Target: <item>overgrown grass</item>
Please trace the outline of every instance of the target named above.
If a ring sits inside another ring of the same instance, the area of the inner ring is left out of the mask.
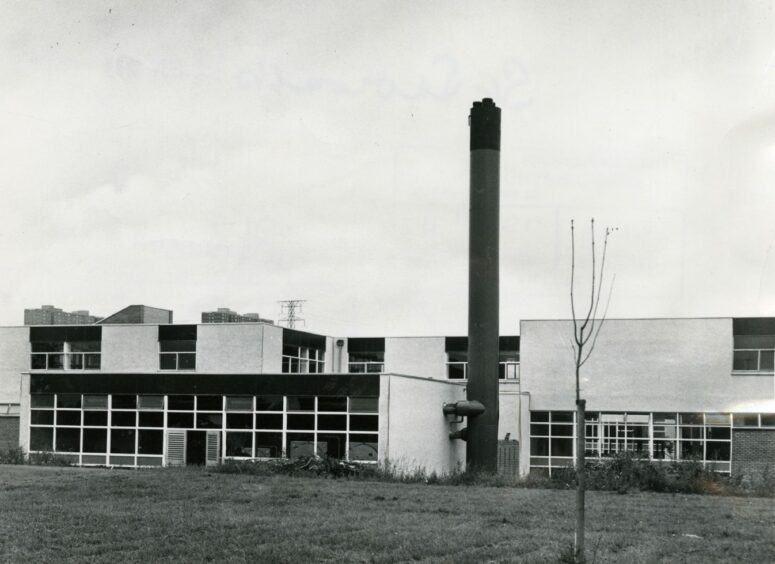
[[[636,491],[645,491],[675,493],[769,497],[775,497],[775,474],[767,467],[761,472],[730,476],[709,471],[698,461],[688,461],[661,463],[635,458],[626,452],[617,456],[587,466],[587,486],[588,490],[615,491],[621,493]],[[554,482],[558,487],[575,488],[576,482],[575,472],[571,467],[564,471],[555,472],[549,483]]]
[[[566,557],[573,538],[573,491],[522,488],[464,487],[358,480],[340,480],[278,475],[228,474],[201,469],[123,470],[0,465],[0,561],[129,562],[185,561],[266,562],[483,562],[557,562]],[[587,504],[589,558],[599,562],[770,562],[775,560],[775,504],[769,499],[646,493],[589,492]]]
[[[531,476],[521,479],[486,473],[468,472],[459,469],[442,476],[421,468],[408,469],[388,462],[378,465],[359,464],[330,459],[312,459],[264,461],[228,461],[216,468],[216,472],[270,476],[277,475],[356,479],[397,483],[459,486],[514,487],[551,489],[575,489],[577,476],[572,468],[556,471],[551,478]],[[767,470],[755,476],[731,477],[708,471],[698,462],[688,461],[663,464],[635,458],[625,453],[587,467],[587,489],[623,493],[642,491],[673,493],[775,497],[775,474]]]

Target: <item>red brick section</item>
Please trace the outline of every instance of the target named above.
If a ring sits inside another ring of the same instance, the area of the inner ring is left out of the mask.
[[[0,450],[3,450],[19,446],[19,417],[0,417]]]
[[[733,433],[732,448],[732,471],[734,475],[760,476],[762,472],[766,470],[770,473],[775,473],[775,429],[735,429]]]

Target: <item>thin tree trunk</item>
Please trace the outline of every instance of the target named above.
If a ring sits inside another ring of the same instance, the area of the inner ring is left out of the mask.
[[[585,532],[585,426],[585,400],[580,398],[577,402],[576,457],[576,472],[577,480],[576,503],[576,521],[575,550],[574,557],[576,563],[585,563],[585,550],[584,546]]]

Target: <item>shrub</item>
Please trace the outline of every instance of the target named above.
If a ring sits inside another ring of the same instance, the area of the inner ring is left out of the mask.
[[[30,453],[27,462],[32,465],[55,466],[71,466],[71,459],[67,457],[50,452],[40,452],[38,453]]]
[[[11,447],[0,451],[0,464],[26,464],[26,459],[24,451],[22,448],[17,446],[18,447]]]

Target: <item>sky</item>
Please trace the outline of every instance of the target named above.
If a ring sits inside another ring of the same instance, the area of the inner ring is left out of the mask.
[[[576,220],[579,293],[586,296],[589,273],[589,219],[595,217],[600,242],[605,226],[618,228],[609,240],[605,289],[615,275],[608,313],[610,318],[775,316],[775,14],[771,2],[673,2],[9,2],[0,5],[0,265],[0,325],[22,325],[24,309],[47,304],[104,315],[138,303],[175,310],[175,322],[198,322],[201,312],[224,306],[278,320],[281,300],[303,299],[306,330],[338,336],[459,335],[467,332],[468,113],[472,102],[489,96],[502,108],[500,333],[518,334],[520,319],[569,318],[570,220]]]

